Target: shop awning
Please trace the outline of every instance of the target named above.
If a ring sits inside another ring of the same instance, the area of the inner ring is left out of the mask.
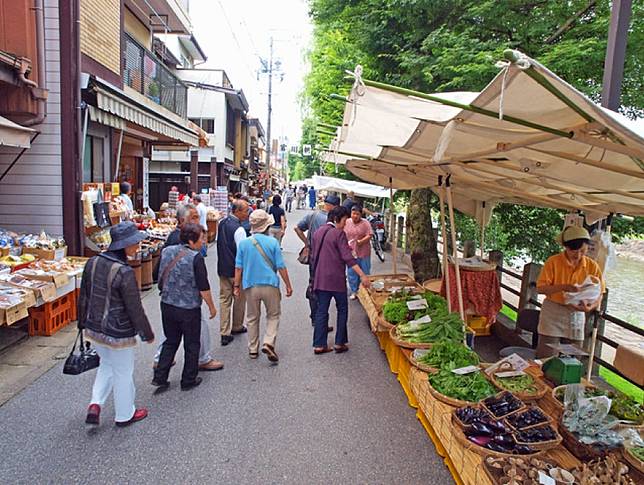
[[[312,185],[318,190],[324,190],[345,193],[354,192],[356,196],[370,198],[390,198],[390,193],[389,189],[382,186],[374,185],[362,182],[348,180],[331,177],[319,176],[316,175],[312,177]]]
[[[395,188],[436,187],[439,175],[452,174],[451,182],[455,195],[480,201],[497,201],[584,211],[592,219],[612,212],[644,216],[644,124],[632,122],[619,114],[603,109],[536,61],[515,51],[506,51],[507,63],[497,77],[480,93],[447,93],[428,95],[365,80],[357,79],[346,105],[343,124],[326,157],[346,162],[349,170],[366,181],[387,186],[390,177]]]
[[[96,94],[97,110],[130,122],[160,134],[171,139],[179,141],[191,146],[199,146],[199,134],[188,128],[189,121],[185,119],[185,126],[174,120],[164,116],[161,112],[154,113],[145,106],[139,104],[134,100],[129,98],[126,93],[121,92],[115,88],[107,90],[95,84],[94,89]],[[109,126],[117,122],[112,118],[106,118]],[[103,113],[99,116],[106,117]]]
[[[29,149],[30,147],[30,142],[35,130],[22,126],[0,116],[0,146],[5,146]]]

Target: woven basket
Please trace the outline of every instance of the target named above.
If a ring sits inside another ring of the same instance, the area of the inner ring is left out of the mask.
[[[644,461],[640,460],[635,456],[631,453],[629,449],[623,449],[622,452],[625,460],[634,468],[640,472],[644,474]]]
[[[442,394],[435,389],[434,389],[429,380],[427,382],[429,391],[432,396],[438,400],[448,405],[453,407],[476,406],[480,403],[476,402],[465,401],[453,398]]]
[[[392,327],[389,332],[390,332],[390,337],[395,344],[401,347],[413,349],[428,349],[432,347],[433,343],[412,343],[401,340],[398,339],[396,332],[396,327]]]
[[[545,451],[553,448],[559,445],[562,441],[562,437],[557,431],[555,426],[550,425],[554,432],[555,432],[556,438],[548,441],[538,442],[534,443],[524,442],[519,441],[518,437],[514,433],[513,435],[517,444],[520,445],[530,446],[532,448]],[[544,423],[539,426],[545,426],[546,424]]]
[[[456,426],[462,430],[467,430],[471,428],[473,426],[463,423],[457,415],[456,412],[459,408],[452,410],[452,421]],[[480,406],[470,406],[475,408],[482,409]]]
[[[519,457],[533,457],[537,456],[545,451],[540,449],[536,450],[535,453],[523,455],[518,455],[507,453],[498,452],[477,445],[469,441],[462,430],[457,426],[452,426],[453,430],[452,434],[463,448],[483,456],[502,457],[500,458]]]
[[[420,363],[414,359],[413,354],[409,356],[409,359],[410,363],[417,368],[427,373],[432,374],[438,372],[438,369],[422,363]]]
[[[527,409],[526,408],[525,404],[514,410],[506,414],[501,416],[497,416],[492,412],[490,410],[486,405],[484,401],[485,400],[481,400],[481,405],[493,418],[498,419],[503,419],[513,414],[525,411]],[[502,391],[493,397],[497,398],[502,394],[509,391]],[[493,381],[491,381],[495,386],[496,388],[496,383],[495,385]]]
[[[532,394],[524,392],[517,392],[511,391],[516,397],[523,401],[528,401],[541,399],[548,391],[547,385],[533,376],[529,376],[533,378],[534,384],[538,390],[536,393]],[[490,379],[494,384],[497,388],[502,389],[507,391],[493,373],[490,377]]]
[[[564,446],[576,457],[581,461],[585,462],[602,458],[613,449],[607,448],[602,448],[592,445],[583,443],[576,438],[572,432],[570,432],[560,421],[559,428],[559,433],[563,440]]]
[[[389,331],[392,329],[395,329],[396,325],[393,324],[389,322],[381,315],[379,315],[378,318],[378,323],[380,327]]]
[[[503,419],[508,426],[508,427],[514,431],[522,431],[545,425],[549,425],[556,430],[556,424],[552,418],[542,409],[537,406],[533,406],[526,408],[523,412],[530,410],[532,408],[536,408],[543,414],[546,419],[547,420],[533,425],[522,428],[517,428],[509,421],[507,417]],[[519,414],[518,412],[514,414]]]

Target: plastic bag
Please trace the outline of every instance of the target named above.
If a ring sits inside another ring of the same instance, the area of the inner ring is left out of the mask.
[[[615,248],[612,242],[612,237],[610,233],[605,231],[595,230],[592,234],[587,256],[596,261],[603,273],[610,271],[616,268],[617,264],[617,257]]]
[[[601,285],[600,281],[597,277],[588,275],[580,287],[580,291],[576,292],[564,292],[564,297],[565,303],[575,305],[584,302],[594,302],[601,296]]]

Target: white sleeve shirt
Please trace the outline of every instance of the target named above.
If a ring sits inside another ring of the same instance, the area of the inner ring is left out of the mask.
[[[246,232],[244,228],[240,227],[235,231],[234,236],[234,240],[237,248],[238,247],[239,247],[240,242],[247,238],[246,233]]]
[[[206,230],[207,230],[207,210],[206,206],[202,203],[200,203],[196,208],[198,212],[200,221],[200,225]]]

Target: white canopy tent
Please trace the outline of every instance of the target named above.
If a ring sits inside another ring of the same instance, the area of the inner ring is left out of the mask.
[[[591,221],[611,213],[644,214],[644,124],[631,122],[620,115],[601,108],[537,62],[515,51],[506,51],[507,64],[495,79],[480,93],[455,93],[428,95],[357,78],[346,106],[342,128],[327,155],[327,160],[335,158],[363,180],[389,186],[389,178],[396,188],[436,187],[438,175],[452,174],[452,187],[456,207],[474,216],[472,201],[507,202],[584,211]]]
[[[318,176],[312,176],[313,184],[317,190],[324,190],[345,193],[353,192],[356,196],[368,198],[390,198],[390,190],[384,187],[367,183],[336,178],[332,177]]]

